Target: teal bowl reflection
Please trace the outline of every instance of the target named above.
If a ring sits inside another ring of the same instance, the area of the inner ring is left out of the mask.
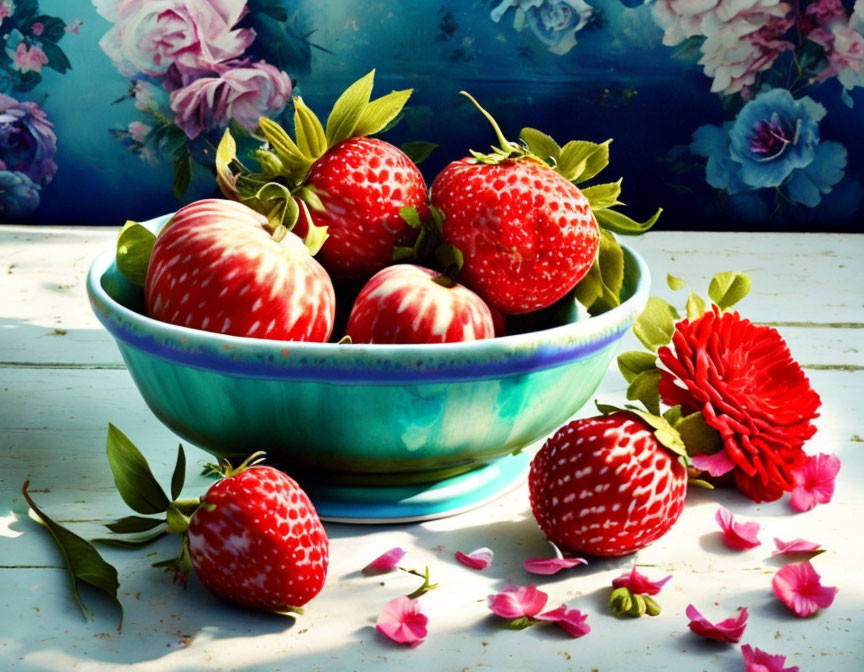
[[[132,378],[154,414],[174,432],[216,456],[233,457],[261,450],[312,490],[343,493],[346,501],[381,498],[358,516],[375,518],[383,501],[389,505],[387,518],[432,516],[469,505],[502,490],[524,471],[524,463],[509,465],[510,456],[559,427],[586,403],[607,371],[619,341],[646,304],[650,282],[646,263],[626,245],[623,304],[607,313],[539,331],[468,343],[421,345],[346,345],[272,341],[223,335],[176,326],[151,319],[143,315],[141,291],[127,283],[116,269],[111,249],[94,259],[87,281],[88,296],[96,316],[116,340]],[[494,466],[495,478],[477,484],[477,470]],[[399,502],[426,497],[416,510],[399,509]],[[346,505],[330,517],[358,517],[339,513],[360,511]],[[443,492],[434,505],[428,501],[430,488]],[[148,223],[155,231],[165,218]]]

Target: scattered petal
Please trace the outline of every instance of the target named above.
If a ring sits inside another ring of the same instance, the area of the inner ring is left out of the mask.
[[[670,575],[658,581],[652,581],[642,574],[638,572],[634,563],[630,571],[617,578],[612,581],[613,588],[627,588],[632,594],[649,595],[655,595],[659,593],[662,588],[672,577]]]
[[[516,587],[511,584],[501,592],[488,596],[490,610],[498,616],[508,619],[515,619],[527,616],[533,618],[542,610],[548,599],[548,595],[532,585]]]
[[[400,596],[387,603],[378,617],[376,624],[376,629],[395,642],[402,644],[408,644],[413,647],[421,644],[427,635],[428,618],[420,609],[419,601]]]
[[[534,574],[547,575],[552,575],[564,569],[568,569],[583,564],[587,564],[586,560],[582,558],[571,558],[555,557],[553,558],[540,558],[525,560],[522,566],[526,571]]]
[[[820,545],[800,538],[787,542],[782,541],[778,538],[774,539],[777,550],[773,551],[772,555],[804,553],[812,553],[817,554],[826,551]]]
[[[742,523],[736,522],[732,513],[723,507],[720,507],[714,516],[721,528],[725,544],[730,548],[734,550],[745,550],[753,548],[762,544],[757,537],[760,526],[758,522],[750,522]]]
[[[818,504],[824,504],[830,502],[834,493],[835,481],[841,465],[839,458],[832,454],[819,454],[807,457],[802,465],[795,475],[796,486],[792,492],[789,503],[792,509],[801,512],[810,510]]]
[[[788,668],[784,667],[786,656],[769,654],[757,648],[754,650],[750,645],[744,644],[741,649],[745,665],[746,672],[799,672],[799,666],[793,666]]]
[[[736,463],[729,457],[725,450],[722,449],[712,454],[697,454],[692,457],[692,462],[693,466],[701,471],[706,471],[711,477],[720,477],[731,471],[736,467]]]
[[[559,608],[545,612],[536,616],[536,620],[543,621],[550,621],[555,623],[574,638],[581,637],[589,633],[591,629],[587,622],[588,614],[584,614],[577,609],[569,609],[566,604],[562,604]]]
[[[689,628],[694,634],[720,642],[727,643],[735,643],[739,642],[745,630],[748,617],[748,609],[743,607],[737,617],[731,617],[717,623],[713,624],[703,617],[699,611],[691,604],[686,608],[686,616],[690,619]]]
[[[495,553],[489,548],[483,547],[468,554],[458,551],[455,554],[456,560],[468,567],[477,570],[485,570],[491,563]]]
[[[405,556],[406,551],[399,547],[395,547],[378,557],[363,568],[362,573],[365,576],[372,576],[386,573],[394,571],[397,567],[398,562]]]
[[[839,588],[822,586],[819,575],[809,561],[801,563],[788,565],[780,569],[775,575],[772,581],[772,587],[775,594],[783,603],[799,617],[805,617],[810,616],[831,605]]]

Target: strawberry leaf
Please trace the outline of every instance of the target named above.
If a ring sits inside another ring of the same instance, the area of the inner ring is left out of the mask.
[[[148,518],[137,516],[127,516],[105,525],[110,531],[120,534],[130,534],[144,532],[151,530],[165,523],[165,519],[152,518]]]
[[[120,621],[118,629],[122,628],[123,608],[117,597],[117,592],[119,585],[116,569],[105,561],[90,543],[57,523],[39,509],[28,493],[29,481],[23,483],[22,492],[24,498],[32,510],[50,532],[61,554],[71,580],[73,597],[86,618],[88,612],[80,597],[78,582],[83,582],[99,590],[107,595],[120,611]]]
[[[686,304],[686,310],[687,318],[692,321],[697,319],[705,313],[706,307],[705,301],[701,297],[690,291]]]
[[[308,230],[304,240],[304,244],[313,256],[318,253],[328,237],[328,227],[315,225],[307,206],[304,201],[300,201],[299,206],[303,213],[308,224]],[[298,202],[294,201],[295,205]]]
[[[355,129],[369,103],[374,80],[375,70],[372,71],[346,89],[334,104],[326,125],[326,137],[329,148],[352,136]]]
[[[591,315],[597,315],[620,305],[620,292],[623,284],[624,270],[624,252],[612,233],[601,230],[600,244],[597,258],[584,278],[579,282],[574,291],[577,300],[588,310]]]
[[[185,480],[186,459],[184,450],[182,444],[179,444],[177,457],[171,483],[171,496],[172,500],[176,500],[182,490]]]
[[[352,137],[360,137],[372,135],[380,132],[388,126],[401,112],[413,92],[413,88],[407,90],[395,91],[370,102],[363,111],[352,132]]]
[[[402,144],[400,148],[409,158],[413,163],[418,164],[425,160],[438,146],[436,143],[421,141],[412,141]]]
[[[591,209],[595,212],[612,206],[621,204],[618,198],[621,192],[621,178],[616,183],[607,183],[588,187],[582,190],[583,195],[588,199]]]
[[[282,163],[277,154],[263,148],[259,148],[250,152],[250,156],[261,166],[261,174],[268,178],[272,178],[280,175],[285,172],[285,167]]]
[[[575,140],[567,143],[560,151],[555,169],[560,174],[567,180],[575,183],[581,180],[581,175],[586,172],[589,159],[594,155],[602,152],[602,146],[596,143]],[[608,147],[605,158],[608,164]]]
[[[116,261],[117,268],[126,279],[134,285],[141,287],[145,284],[147,269],[156,237],[151,231],[137,222],[127,221],[119,233],[117,242]]]
[[[618,356],[617,361],[619,369],[628,383],[631,383],[637,375],[645,371],[649,371],[656,368],[656,355],[643,351],[629,351]]]
[[[677,429],[670,424],[666,419],[658,414],[644,412],[634,408],[629,410],[637,415],[655,430],[654,435],[661,444],[679,457],[684,466],[689,466],[690,462],[685,445]]]
[[[722,311],[731,307],[740,301],[749,293],[751,286],[751,282],[750,277],[746,274],[729,271],[715,275],[712,279],[709,286],[708,293],[709,297],[718,308]]]
[[[594,212],[600,226],[612,232],[624,235],[638,235],[650,230],[658,220],[663,208],[658,208],[657,212],[651,217],[643,222],[639,223],[625,215],[612,209],[605,209]]]
[[[279,159],[284,164],[286,171],[286,176],[294,180],[300,181],[306,174],[314,159],[303,152],[280,125],[266,117],[260,117],[259,122],[259,130]]]
[[[627,400],[641,401],[650,412],[655,415],[659,415],[659,391],[658,387],[661,376],[660,370],[655,367],[641,372],[635,375],[628,387],[626,394]]]
[[[128,537],[124,538],[116,537],[112,537],[96,538],[92,540],[93,542],[118,548],[128,549],[132,549],[141,547],[159,539],[168,533],[167,529],[163,528],[152,533],[136,537]]]
[[[300,190],[298,196],[303,201],[312,209],[319,212],[325,211],[325,207],[318,194],[315,188],[310,185],[304,185]]]
[[[182,200],[191,182],[192,164],[192,156],[188,146],[184,145],[174,152],[172,158],[175,174],[175,178],[173,184],[173,194],[177,200]]]
[[[676,291],[682,289],[686,287],[686,283],[680,278],[671,275],[667,273],[667,285],[671,290]]]
[[[531,153],[543,161],[553,166],[557,166],[561,155],[562,149],[552,137],[534,128],[526,127],[521,130],[519,137],[525,144]]]
[[[166,512],[171,503],[155,479],[145,458],[124,434],[112,424],[109,424],[107,440],[107,455],[117,489],[122,498],[130,508],[139,513],[146,514],[156,514]]]
[[[413,229],[420,229],[422,225],[417,209],[413,206],[405,206],[399,209],[399,216]]]
[[[649,297],[645,310],[640,314],[634,325],[634,333],[643,345],[654,353],[660,347],[666,345],[670,342],[675,328],[675,320],[679,317],[675,308],[665,301],[656,297]]]
[[[297,145],[303,154],[315,160],[324,154],[327,149],[327,139],[323,128],[319,119],[300,97],[295,97],[293,101],[295,111],[294,116],[295,132],[297,140]]]
[[[688,455],[707,454],[713,454],[724,448],[721,434],[706,423],[701,412],[695,413],[682,417],[672,424],[680,434],[687,451]]]
[[[233,200],[239,200],[239,195],[236,186],[236,179],[232,173],[230,165],[237,157],[237,148],[236,143],[229,129],[226,129],[217,148],[215,159],[215,163],[217,183],[223,195],[227,198]]]

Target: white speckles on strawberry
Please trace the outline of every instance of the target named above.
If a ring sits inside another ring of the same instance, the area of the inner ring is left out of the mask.
[[[211,487],[205,498],[205,503],[193,516],[188,531],[190,556],[197,575],[204,586],[222,598],[240,605],[262,610],[285,611],[304,605],[321,591],[326,577],[329,559],[326,533],[308,497],[289,476],[271,467],[253,466],[236,475],[225,478]]]
[[[674,456],[658,443],[650,426],[632,413],[617,412],[606,416],[574,421],[560,429],[535,456],[529,476],[531,506],[540,527],[553,543],[568,550],[600,555],[623,555],[638,550],[663,535],[677,520],[683,509],[686,492],[686,471]]]
[[[234,335],[286,340],[326,341],[331,333],[335,312],[335,294],[329,277],[296,236],[288,234],[278,243],[265,229],[266,218],[241,203],[209,198],[184,207],[177,213],[156,240],[147,273],[145,296],[148,314],[156,319],[184,326]]]
[[[443,239],[459,248],[466,259],[459,278],[477,292],[493,307],[506,314],[519,314],[544,308],[565,295],[584,277],[593,262],[599,247],[599,228],[587,200],[579,189],[548,167],[532,160],[508,160],[495,165],[464,159],[450,164],[436,177],[431,190],[431,202],[445,214]]]

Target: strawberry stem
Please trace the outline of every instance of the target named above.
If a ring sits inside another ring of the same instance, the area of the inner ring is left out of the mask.
[[[231,467],[230,463],[226,460],[219,461],[222,467],[222,474],[223,478],[229,478],[238,475],[250,467],[264,461],[266,454],[264,451],[258,451],[247,457],[238,467]]]
[[[521,147],[507,140],[494,117],[481,106],[474,97],[464,90],[458,93],[468,98],[486,118],[492,126],[500,144],[500,150],[506,154],[509,154],[514,151],[521,151]]]

